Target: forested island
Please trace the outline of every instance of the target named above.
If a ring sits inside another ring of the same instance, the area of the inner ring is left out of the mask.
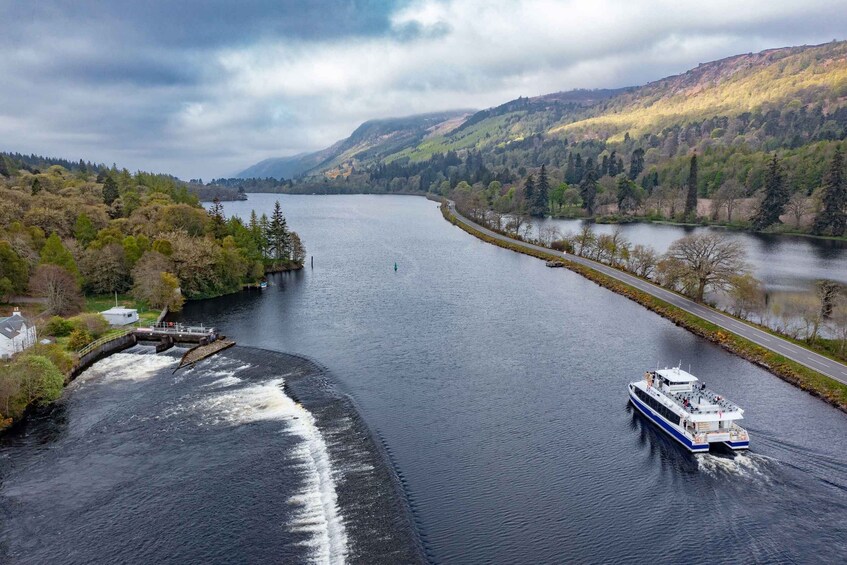
[[[50,338],[13,356],[12,361],[0,362],[0,428],[20,417],[28,406],[55,400],[76,358],[75,352],[111,330],[99,311],[113,305],[117,293],[122,303],[154,314],[163,309],[179,310],[185,300],[209,298],[239,291],[247,284],[256,284],[266,273],[302,268],[306,250],[297,233],[289,228],[278,201],[270,215],[253,213],[247,222],[237,217],[226,218],[217,199],[207,212],[184,183],[170,176],[60,160],[0,154],[0,302],[21,304],[27,317],[39,327],[39,339]]]

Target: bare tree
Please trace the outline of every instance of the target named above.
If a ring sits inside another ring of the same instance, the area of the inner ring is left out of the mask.
[[[554,226],[550,225],[540,227],[538,234],[539,243],[543,246],[548,247],[555,241],[562,239],[562,234],[560,230]]]
[[[585,256],[591,253],[591,251],[594,246],[597,239],[592,227],[589,223],[583,222],[580,230],[574,239],[576,251],[579,256]]]
[[[682,270],[681,275],[685,287],[696,301],[702,302],[706,289],[730,289],[734,278],[746,272],[745,251],[740,242],[732,240],[721,234],[715,233],[692,234],[674,242],[667,251],[666,257],[677,263]]]
[[[626,264],[627,270],[640,277],[649,278],[653,275],[658,259],[656,252],[652,247],[638,244],[630,250]]]
[[[30,281],[30,290],[37,296],[45,297],[48,312],[58,315],[66,315],[78,312],[82,307],[83,298],[76,277],[63,268],[49,263],[38,266]]]
[[[727,219],[728,223],[732,221],[732,214],[736,207],[737,201],[745,197],[745,190],[743,186],[732,178],[723,183],[714,195],[713,208],[713,215],[716,220],[721,207],[726,209]]]
[[[786,205],[786,211],[793,216],[795,229],[799,229],[803,217],[811,211],[811,207],[808,198],[800,192],[794,192]]]
[[[838,353],[843,356],[847,347],[847,299],[841,297],[834,303],[828,324],[833,335],[838,340],[839,346]]]
[[[732,301],[730,308],[732,313],[737,316],[748,320],[752,314],[758,314],[760,322],[763,318],[763,313],[766,306],[765,292],[760,281],[748,273],[745,273],[734,278],[732,282],[732,287],[729,294]]]

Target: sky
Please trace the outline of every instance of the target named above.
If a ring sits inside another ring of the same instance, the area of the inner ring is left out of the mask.
[[[411,0],[395,2],[376,0],[131,0],[0,0],[0,150],[85,160],[137,170],[171,173],[185,179],[230,176],[262,159],[321,149],[350,134],[362,121],[458,108],[484,109],[517,98],[579,88],[609,88],[642,84],[727,56],[785,46],[822,43],[846,37],[847,0],[713,0],[706,2],[679,0],[506,1],[502,0]]]

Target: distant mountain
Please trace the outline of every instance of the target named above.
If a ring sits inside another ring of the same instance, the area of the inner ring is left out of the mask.
[[[298,182],[283,189],[292,192],[417,191],[440,190],[446,180],[452,188],[460,181],[487,184],[496,179],[504,186],[513,185],[544,164],[554,181],[579,182],[582,164],[591,159],[599,178],[628,172],[649,192],[656,185],[682,186],[686,181],[688,158],[694,150],[701,156],[700,195],[709,196],[729,178],[738,181],[750,196],[761,188],[769,153],[780,152],[794,190],[810,192],[820,186],[824,165],[836,142],[847,138],[847,42],[841,41],[815,46],[789,47],[736,56],[702,64],[689,71],[640,86],[610,90],[579,90],[513,100],[502,105],[473,113],[461,111],[365,122],[349,137],[318,153],[265,161],[242,172],[240,176],[300,176]],[[629,166],[637,153],[636,167]]]
[[[320,172],[341,167],[349,168],[358,163],[377,160],[416,146],[429,136],[448,131],[460,125],[473,111],[465,110],[450,111],[368,121],[359,126],[349,137],[334,144],[324,150],[287,157],[266,159],[238,173],[238,178],[264,178],[269,177],[290,179],[311,172]]]

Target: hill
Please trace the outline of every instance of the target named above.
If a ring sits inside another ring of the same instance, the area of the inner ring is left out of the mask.
[[[236,176],[240,178],[288,178],[297,177],[310,172],[323,172],[335,169],[339,171],[349,170],[355,163],[375,161],[418,145],[429,136],[452,129],[461,124],[464,118],[473,112],[465,110],[453,111],[367,121],[357,128],[349,137],[334,144],[324,150],[287,157],[266,159],[242,171]]]

